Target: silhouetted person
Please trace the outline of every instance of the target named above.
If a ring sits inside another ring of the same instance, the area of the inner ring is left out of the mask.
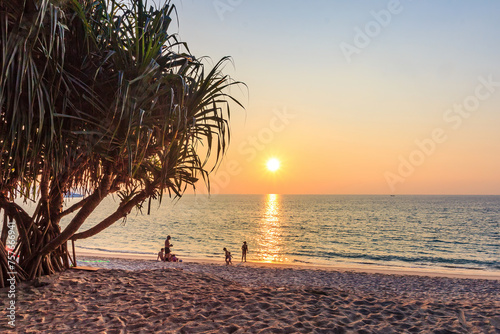
[[[170,261],[170,254],[171,252],[170,247],[174,246],[170,243],[171,236],[170,238],[170,235],[168,235],[165,241],[165,259],[166,261]]]
[[[157,260],[160,259],[162,261],[166,261],[164,254],[164,248],[161,248],[161,250],[158,254]]]
[[[229,265],[230,259],[230,252],[224,247],[223,249],[225,253],[225,259],[226,265]]]
[[[248,247],[246,241],[244,241],[242,247],[241,246],[242,252],[242,260],[240,261],[244,262],[242,261],[246,262],[246,256],[248,251]]]

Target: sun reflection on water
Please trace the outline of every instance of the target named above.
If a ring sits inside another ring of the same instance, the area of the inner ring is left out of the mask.
[[[269,194],[266,199],[265,206],[265,210],[263,213],[263,217],[260,223],[260,230],[259,247],[258,251],[260,260],[264,262],[283,262],[283,251],[282,228],[280,220],[281,216],[281,200],[278,194]]]

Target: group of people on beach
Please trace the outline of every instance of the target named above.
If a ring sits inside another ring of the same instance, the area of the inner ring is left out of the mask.
[[[182,262],[182,260],[178,259],[175,254],[172,254],[170,248],[174,246],[170,242],[171,238],[169,234],[165,241],[165,247],[161,249],[158,255],[157,260],[168,262]],[[246,241],[243,241],[243,244],[241,248],[242,252],[242,257],[241,262],[246,262],[246,256],[248,252],[248,246]],[[225,259],[226,265],[232,264],[232,257],[231,252],[228,251],[226,247],[223,248],[225,255]]]
[[[248,246],[246,241],[244,241],[242,247],[241,246],[242,252],[242,258],[241,262],[246,262],[246,257],[248,250]],[[232,257],[231,252],[228,251],[226,247],[224,247],[223,250],[225,253],[225,259],[226,265],[232,264]]]
[[[175,254],[171,253],[171,249],[170,248],[174,245],[169,242],[171,238],[169,234],[165,241],[165,247],[161,249],[159,253],[158,254],[157,260],[159,260],[167,262],[182,262],[182,260],[178,259]]]

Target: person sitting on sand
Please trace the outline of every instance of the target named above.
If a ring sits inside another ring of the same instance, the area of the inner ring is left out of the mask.
[[[166,259],[164,255],[164,248],[161,248],[161,250],[158,254],[157,261],[160,259],[162,261],[166,261]]]
[[[229,265],[229,256],[230,254],[228,250],[224,247],[223,249],[225,253],[225,259],[226,265]]]
[[[170,242],[170,238],[171,239],[170,235],[168,235],[165,241],[165,261],[170,261],[170,256],[171,250],[169,249],[173,246]]]
[[[170,261],[173,262],[177,262],[179,261],[175,254],[171,254],[171,256]]]
[[[244,241],[241,250],[242,248],[242,258],[241,262],[246,262],[246,255],[248,251],[248,247],[246,241]]]

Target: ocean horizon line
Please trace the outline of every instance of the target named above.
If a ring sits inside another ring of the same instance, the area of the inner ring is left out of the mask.
[[[219,193],[215,194],[211,193],[186,193],[181,196],[188,195],[213,196],[226,195],[281,195],[286,195],[309,196],[387,196],[391,197],[402,196],[500,196],[500,194],[405,194],[375,193],[371,194],[367,193],[353,194],[346,194],[324,193]]]

